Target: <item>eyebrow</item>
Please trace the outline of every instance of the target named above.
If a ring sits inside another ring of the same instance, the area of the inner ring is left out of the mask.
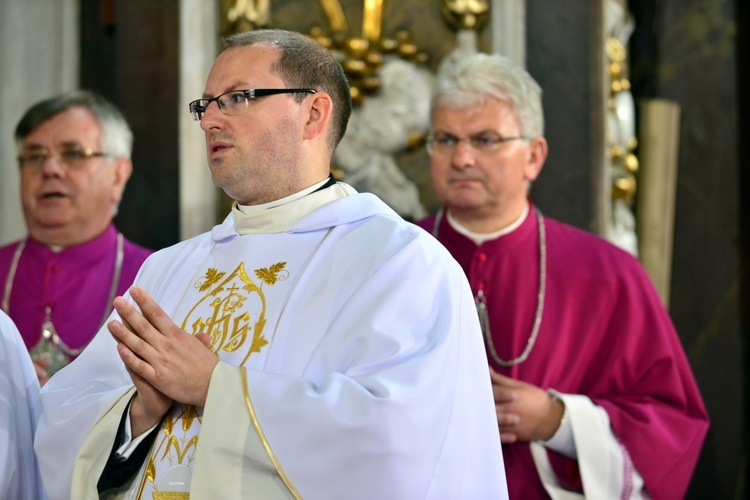
[[[62,149],[81,148],[85,148],[87,147],[77,141],[65,141],[58,146]],[[27,151],[46,150],[51,149],[45,145],[40,144],[36,143],[25,145],[20,149]]]
[[[247,84],[239,82],[237,82],[224,88],[224,90],[217,93],[218,94],[211,95],[205,92],[201,98],[208,99],[229,92],[237,90],[244,90],[249,89],[254,87],[250,86],[247,86]]]
[[[80,147],[85,148],[86,146],[77,141],[67,141],[60,144],[61,148],[71,148]]]
[[[490,129],[486,129],[473,133],[469,134],[468,137],[474,137],[482,135],[489,134],[500,136],[504,136],[503,134],[497,131]],[[449,132],[439,130],[435,130],[433,134],[440,134],[449,136],[454,137],[458,137],[457,135]]]

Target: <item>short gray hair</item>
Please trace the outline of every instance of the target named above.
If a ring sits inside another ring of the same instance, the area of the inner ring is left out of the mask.
[[[120,110],[108,100],[95,92],[84,90],[76,90],[40,101],[28,109],[18,123],[15,132],[15,138],[18,145],[42,123],[74,107],[87,108],[99,123],[101,133],[100,146],[103,151],[116,157],[130,159],[132,154],[133,136],[132,130]]]
[[[541,88],[528,72],[508,58],[500,55],[477,53],[446,66],[438,76],[432,98],[432,113],[438,106],[465,108],[481,105],[486,99],[496,99],[508,102],[513,108],[521,126],[521,133],[528,138],[541,137],[544,133],[544,120]]]

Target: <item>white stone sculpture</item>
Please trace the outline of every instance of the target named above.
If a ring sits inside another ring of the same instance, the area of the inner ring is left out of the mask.
[[[378,94],[368,98],[358,107],[353,110],[347,132],[335,152],[334,163],[346,174],[343,180],[362,192],[370,192],[377,195],[403,217],[414,220],[424,217],[427,213],[420,201],[417,185],[406,177],[395,161],[394,155],[406,149],[409,137],[414,134],[425,134],[429,126],[429,101],[432,82],[431,74],[412,63],[396,58],[388,58],[384,63],[379,74],[381,86]]]

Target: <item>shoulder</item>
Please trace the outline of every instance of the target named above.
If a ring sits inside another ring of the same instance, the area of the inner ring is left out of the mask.
[[[361,221],[360,228],[357,232],[364,232],[372,235],[378,237],[380,242],[386,242],[390,245],[406,246],[407,245],[415,245],[430,248],[443,248],[441,244],[419,225],[407,221],[395,214],[377,213]],[[372,240],[366,240],[361,243],[368,245],[372,245]]]
[[[429,232],[432,232],[436,217],[436,214],[434,214],[414,222],[414,224]]]
[[[588,258],[599,256],[608,259],[612,259],[624,262],[637,263],[636,257],[601,237],[589,231],[570,225],[549,217],[545,216],[544,220],[548,237],[555,245],[570,249],[575,249],[577,253]]]
[[[145,261],[148,256],[155,252],[154,251],[131,241],[126,238],[124,241],[125,256],[129,259],[137,260],[141,262]]]
[[[4,282],[9,271],[13,257],[18,247],[24,240],[19,240],[0,247],[0,281]],[[2,296],[2,290],[0,290],[0,296]]]
[[[148,254],[141,266],[136,279],[137,284],[146,288],[155,287],[164,282],[168,282],[202,261],[210,250],[214,242],[209,233],[204,233],[200,235]]]
[[[184,254],[188,254],[196,251],[204,247],[209,248],[214,240],[210,232],[205,232],[198,235],[158,250],[154,251],[148,249],[144,249],[147,253],[148,260],[168,261]]]
[[[17,248],[24,240],[19,240],[0,246],[0,263],[8,256],[12,256],[14,252],[15,252]]]
[[[585,230],[575,227],[545,216],[544,218],[547,236],[548,254],[551,262],[556,262],[558,267],[580,276],[597,277],[602,280],[620,280],[646,277],[646,273],[637,257],[609,242],[597,235]]]
[[[337,227],[334,232],[337,236],[336,244],[337,254],[349,259],[361,262],[366,261],[377,267],[386,266],[391,269],[401,268],[403,273],[413,274],[422,271],[435,273],[452,272],[464,273],[445,247],[429,233],[414,223],[405,220],[394,213],[375,213],[352,224],[347,224]]]

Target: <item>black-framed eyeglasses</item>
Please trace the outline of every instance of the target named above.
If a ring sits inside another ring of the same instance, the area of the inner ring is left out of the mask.
[[[305,93],[314,94],[317,90],[309,89],[287,88],[283,89],[258,89],[236,90],[229,91],[215,97],[199,99],[190,102],[189,107],[193,120],[200,121],[211,102],[215,101],[218,107],[224,114],[231,115],[240,114],[248,108],[250,100],[265,96],[292,93]]]
[[[515,140],[529,140],[524,136],[516,136],[504,137],[491,133],[485,132],[464,138],[460,138],[447,133],[436,133],[428,137],[426,141],[427,152],[431,155],[450,155],[454,153],[459,143],[464,141],[468,143],[472,149],[479,153],[486,154],[491,154],[497,151],[503,143]]]
[[[17,156],[17,160],[21,169],[38,171],[42,169],[44,165],[50,158],[54,157],[61,163],[72,169],[81,169],[89,159],[103,157],[110,158],[114,157],[114,155],[89,148],[77,147],[67,147],[58,152],[54,152],[44,148],[34,149],[23,151]]]

